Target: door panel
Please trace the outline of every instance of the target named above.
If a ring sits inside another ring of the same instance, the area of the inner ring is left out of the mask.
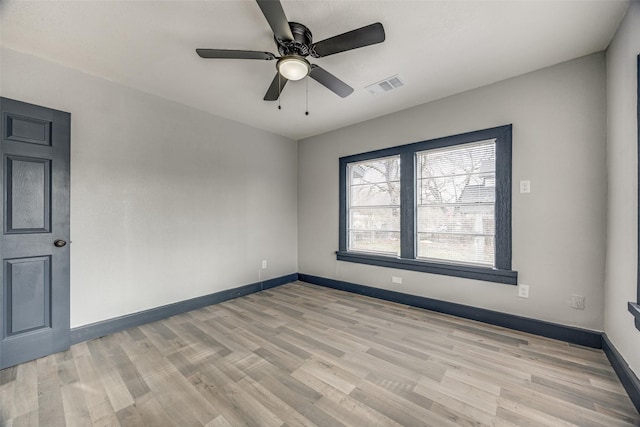
[[[53,243],[57,238],[69,242],[69,170],[70,114],[0,97],[1,123],[1,139],[0,152],[2,157],[0,179],[3,196],[3,205],[0,211],[3,235],[0,247],[2,288],[0,294],[0,369],[66,349],[69,345],[69,245],[57,248]]]
[[[50,195],[51,169],[49,159],[41,159],[7,156],[6,171],[7,206],[6,215],[7,233],[20,233],[49,232],[51,223],[50,210],[51,193]]]
[[[11,336],[32,331],[38,329],[47,328],[51,326],[49,309],[51,305],[50,292],[51,285],[50,276],[50,257],[44,257],[24,258],[5,261],[5,289],[7,313],[7,336]]]
[[[51,121],[43,120],[32,117],[21,117],[9,112],[6,115],[6,140],[30,143],[42,145],[51,146]]]

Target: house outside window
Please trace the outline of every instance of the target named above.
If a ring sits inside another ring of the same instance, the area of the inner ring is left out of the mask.
[[[340,158],[340,247],[337,253],[338,260],[513,284],[517,284],[517,272],[511,270],[511,126],[509,125]]]

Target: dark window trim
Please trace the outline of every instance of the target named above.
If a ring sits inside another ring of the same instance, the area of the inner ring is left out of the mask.
[[[512,124],[497,127],[428,140],[339,158],[339,249],[336,253],[338,260],[392,268],[402,269],[516,285],[517,281],[517,272],[511,270],[512,232],[511,224],[512,152]],[[415,152],[480,141],[488,139],[496,139],[496,201],[496,239],[495,245],[496,251],[495,268],[424,261],[415,259]],[[356,162],[397,155],[401,157],[401,257],[395,257],[347,251],[347,164]],[[407,171],[407,164],[413,166]]]
[[[488,267],[477,267],[469,265],[459,265],[393,257],[354,252],[343,252],[337,251],[337,260],[384,267],[393,268],[429,273],[473,279],[515,285],[517,284],[517,272],[509,270],[499,270]]]
[[[637,271],[637,294],[636,303],[630,302],[628,304],[628,309],[635,319],[635,325],[638,330],[640,330],[640,171],[638,169],[638,202],[638,235],[637,246],[638,250]],[[637,120],[638,140],[637,144],[638,154],[638,168],[640,169],[640,54],[637,58]]]

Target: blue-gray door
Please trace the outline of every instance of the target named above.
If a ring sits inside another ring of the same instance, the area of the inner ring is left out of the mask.
[[[2,282],[0,297],[0,369],[63,350],[69,348],[69,208],[70,114],[5,98],[0,98],[1,136],[0,153],[1,157],[0,180],[3,196],[3,205],[0,216],[3,229],[0,247],[0,275]]]

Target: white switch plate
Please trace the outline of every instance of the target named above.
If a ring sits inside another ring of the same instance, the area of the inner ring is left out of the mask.
[[[392,276],[392,283],[398,284],[402,284],[402,277],[396,276]]]
[[[267,260],[262,260],[261,268],[264,269],[268,268],[267,267]]]
[[[529,298],[529,285],[520,284],[519,286],[518,284],[518,296],[522,298]]]
[[[531,191],[531,185],[530,180],[523,180],[521,181],[520,182],[520,193],[530,193]]]

